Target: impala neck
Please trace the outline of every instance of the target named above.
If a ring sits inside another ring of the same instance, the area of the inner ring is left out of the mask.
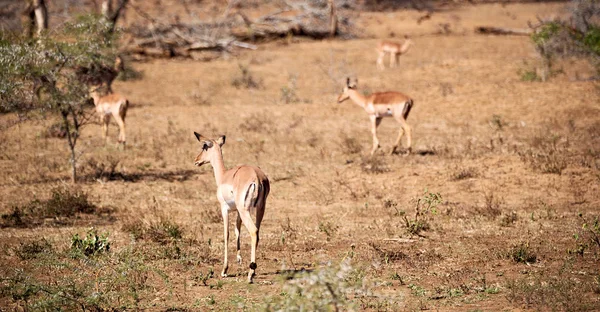
[[[410,48],[412,44],[413,43],[409,40],[406,40],[400,48],[400,53],[403,54],[407,52]]]
[[[210,162],[212,167],[213,167],[217,187],[221,185],[223,180],[223,177],[225,172],[224,159],[223,161],[222,150],[218,146],[217,144],[217,149],[215,153],[213,153],[212,158]]]
[[[93,100],[95,106],[97,106],[99,104],[100,96],[97,92],[91,92],[90,94]]]
[[[348,92],[348,94],[351,100],[359,106],[364,108],[366,104],[366,97],[354,89],[349,89]]]

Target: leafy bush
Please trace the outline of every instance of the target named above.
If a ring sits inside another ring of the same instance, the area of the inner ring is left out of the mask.
[[[351,311],[356,309],[355,304],[350,298],[355,298],[362,297],[368,294],[368,290],[364,282],[364,273],[360,270],[352,268],[348,259],[338,265],[334,265],[330,263],[323,267],[311,272],[304,272],[292,274],[282,287],[281,295],[272,297],[265,303],[264,310],[269,311]]]
[[[596,71],[600,73],[600,27],[597,23],[600,16],[600,4],[598,1],[580,0],[573,0],[571,3],[571,17],[565,21],[557,19],[550,21],[542,22],[536,30],[531,36],[531,40],[545,62],[544,67],[544,72],[549,74],[552,63],[552,58],[557,57],[573,56],[584,57],[588,59]],[[541,79],[546,80],[548,74],[544,74]]]
[[[80,190],[71,191],[67,188],[56,188],[52,190],[51,197],[47,200],[34,200],[23,206],[14,206],[11,213],[2,215],[2,227],[26,227],[38,225],[46,219],[55,219],[55,222],[69,222],[66,218],[72,217],[79,213],[92,214],[97,211],[97,207],[89,201],[87,193]]]
[[[530,249],[529,242],[522,242],[512,247],[508,254],[509,258],[518,263],[535,263],[537,260],[537,255]]]
[[[600,249],[600,217],[598,216],[588,218],[581,213],[577,216],[580,218],[581,225],[577,232],[573,234],[575,241],[575,248],[567,250],[571,254],[578,254],[581,256],[583,256],[586,250],[593,250],[594,254],[598,256]]]
[[[99,236],[94,228],[89,230],[84,238],[81,238],[77,233],[73,235],[72,239],[71,248],[72,255],[76,257],[80,255],[84,255],[88,257],[97,255],[106,252],[108,252],[110,248],[110,244],[108,240],[108,234],[103,234]]]

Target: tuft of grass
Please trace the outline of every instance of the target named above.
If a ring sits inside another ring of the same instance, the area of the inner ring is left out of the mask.
[[[451,174],[451,180],[458,181],[472,178],[477,177],[477,169],[472,167],[463,167],[461,168],[456,168]]]
[[[26,242],[20,242],[19,247],[15,251],[16,255],[22,260],[28,260],[38,258],[41,254],[45,254],[53,252],[53,246],[44,238],[40,239]]]
[[[238,63],[239,71],[236,76],[233,77],[231,81],[231,85],[237,88],[254,89],[262,89],[262,80],[254,76],[254,75],[250,70],[248,65],[243,65]]]
[[[588,300],[582,300],[582,292],[592,286],[589,281],[583,281],[560,275],[559,276],[545,275],[538,275],[509,281],[506,286],[507,290],[507,299],[512,303],[520,304],[527,309],[546,311],[588,311],[597,310],[597,303],[592,303]]]
[[[554,133],[544,134],[533,136],[530,141],[531,148],[521,153],[520,154],[522,160],[530,165],[533,169],[544,173],[561,175],[564,169],[566,169],[569,157],[567,149],[561,145],[562,136]]]
[[[341,141],[340,145],[342,150],[344,154],[357,154],[361,152],[362,150],[362,146],[358,140],[356,138],[348,136],[345,132],[341,132],[339,136]]]
[[[484,191],[483,196],[484,194],[484,200],[483,207],[477,207],[476,210],[479,214],[486,216],[492,219],[494,219],[502,214],[501,206],[504,204],[504,198],[500,197],[490,190],[491,191]]]
[[[164,245],[181,240],[183,236],[183,228],[178,224],[173,221],[166,219],[162,219],[147,225],[140,221],[136,221],[124,223],[122,227],[122,230],[129,233],[135,240],[145,239]]]
[[[281,87],[280,91],[281,95],[281,101],[286,104],[295,103],[297,103],[301,101],[299,97],[297,96],[296,92],[297,74],[290,74],[288,78],[288,85],[286,86]]]
[[[320,221],[318,227],[318,231],[324,233],[326,236],[327,241],[329,241],[334,237],[336,233],[339,228],[340,227],[336,225],[329,221],[324,222]]]
[[[108,155],[104,160],[98,160],[93,157],[87,160],[82,171],[87,174],[91,179],[96,180],[107,181],[119,179],[124,179],[123,175],[116,170],[120,162],[120,159],[112,155]]]
[[[430,192],[426,189],[421,197],[416,200],[415,207],[415,216],[411,219],[408,218],[405,213],[402,213],[402,217],[409,234],[420,236],[421,232],[429,230],[431,227],[429,223],[433,215],[437,214],[437,206],[442,202],[442,198],[440,194]]]
[[[515,262],[520,263],[535,263],[537,260],[537,256],[531,249],[528,242],[521,242],[510,249],[507,256]]]
[[[513,225],[518,219],[517,213],[514,211],[512,211],[512,212],[504,214],[503,215],[500,222],[501,224],[501,226],[506,227]]]
[[[363,172],[371,174],[379,174],[387,172],[391,171],[390,170],[387,164],[383,158],[381,157],[364,157],[361,162],[361,168]]]
[[[256,113],[248,117],[243,120],[239,127],[241,130],[259,133],[272,133],[276,127],[273,121],[273,118],[267,114],[261,113],[262,114]]]
[[[594,253],[597,257],[600,252],[600,216],[591,217],[587,217],[580,213],[579,212],[578,216],[580,220],[580,226],[573,236],[575,240],[575,248],[566,250],[570,254],[577,254],[583,257],[586,251],[589,250]]]

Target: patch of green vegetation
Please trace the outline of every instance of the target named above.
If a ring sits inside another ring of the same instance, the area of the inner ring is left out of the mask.
[[[101,254],[110,251],[110,243],[108,240],[108,233],[98,235],[97,231],[93,228],[87,231],[86,237],[80,237],[78,233],[74,234],[71,240],[71,250],[73,257],[78,257],[82,255],[89,257]]]
[[[535,263],[537,260],[537,255],[532,251],[530,247],[529,242],[523,242],[516,245],[511,248],[508,254],[509,258],[518,263]]]
[[[87,214],[92,214],[96,212],[97,207],[89,201],[87,193],[77,189],[73,191],[65,187],[63,188],[56,188],[52,190],[50,198],[46,200],[41,200],[35,199],[22,206],[13,206],[11,213],[2,215],[2,227],[30,227],[39,225],[46,219],[52,219],[57,224],[65,223],[68,224],[73,221],[68,219],[80,213]]]

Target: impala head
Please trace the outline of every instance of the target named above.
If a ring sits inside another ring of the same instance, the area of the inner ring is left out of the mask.
[[[90,86],[88,90],[89,90],[90,97],[93,99],[94,105],[97,105],[98,101],[101,97],[100,90],[100,86]]]
[[[344,88],[342,92],[343,93],[339,95],[337,102],[340,103],[341,103],[348,99],[350,95],[349,94],[349,90],[355,90],[357,85],[358,80],[356,78],[352,83],[351,80],[348,76],[346,83],[346,85]]]
[[[406,53],[408,50],[414,43],[407,34],[406,36],[405,34],[404,38],[405,40],[403,44],[401,49],[403,53]]]
[[[194,164],[197,166],[201,166],[205,164],[210,163],[212,159],[212,155],[216,152],[220,152],[221,146],[225,144],[226,137],[223,135],[216,139],[212,139],[205,137],[195,131],[194,134],[200,143],[201,145],[201,150],[199,154],[195,157]]]

